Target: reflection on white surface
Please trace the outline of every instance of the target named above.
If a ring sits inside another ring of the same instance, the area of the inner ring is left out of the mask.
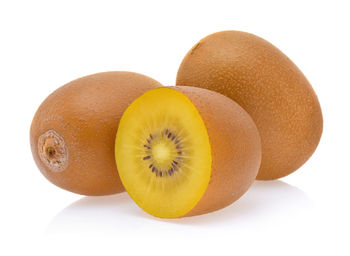
[[[152,229],[171,225],[180,226],[212,226],[224,228],[238,227],[243,226],[245,229],[253,225],[266,225],[270,222],[284,221],[305,214],[312,204],[312,202],[303,191],[284,182],[280,181],[256,181],[246,194],[236,202],[229,206],[221,210],[204,215],[171,220],[155,218],[142,211],[129,197],[127,193],[109,196],[97,197],[85,197],[70,205],[57,214],[49,224],[46,231],[48,234],[63,233],[73,233],[86,234],[91,233],[140,232]]]

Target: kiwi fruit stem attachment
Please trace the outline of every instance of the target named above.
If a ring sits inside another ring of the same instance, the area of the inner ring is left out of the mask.
[[[63,138],[59,133],[52,129],[51,129],[39,136],[38,141],[38,150],[39,156],[42,162],[48,167],[50,171],[55,172],[60,172],[64,171],[67,167],[68,163],[68,150],[65,142]]]

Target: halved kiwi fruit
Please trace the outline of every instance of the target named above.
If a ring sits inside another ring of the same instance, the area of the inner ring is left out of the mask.
[[[198,88],[177,86],[152,89],[138,98],[127,108],[122,117],[117,132],[115,148],[116,161],[122,183],[130,195],[141,208],[152,215],[165,218],[173,218],[201,214],[223,208],[239,198],[249,187],[257,175],[261,159],[261,150],[260,139],[257,128],[248,114],[236,103],[223,95],[207,90]]]

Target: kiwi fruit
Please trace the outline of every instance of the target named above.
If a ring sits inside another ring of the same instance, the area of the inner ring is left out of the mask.
[[[69,191],[85,195],[105,195],[125,191],[118,175],[114,157],[114,143],[119,121],[124,111],[131,102],[146,91],[161,86],[158,82],[146,76],[136,73],[115,71],[96,74],[77,79],[61,87],[46,98],[37,111],[32,122],[30,132],[30,141],[32,153],[35,161],[43,175],[54,184]]]
[[[260,133],[262,146],[262,160],[257,179],[266,180],[281,178],[296,170],[306,162],[316,149],[322,133],[323,121],[320,105],[316,95],[310,84],[303,74],[291,60],[273,45],[261,38],[249,33],[236,31],[223,31],[208,36],[198,42],[185,56],[178,70],[176,84],[184,86],[193,86],[216,91],[234,100],[248,112],[255,122]]]
[[[220,209],[230,204],[243,195],[255,179],[260,165],[261,157],[261,147],[259,133],[253,121],[243,108],[230,99],[218,93],[200,88],[175,86],[153,89],[148,91],[134,101],[126,110],[121,119],[116,137],[115,148],[116,161],[121,180],[126,190],[135,202],[143,209],[151,215],[163,218],[173,218],[203,214]]]

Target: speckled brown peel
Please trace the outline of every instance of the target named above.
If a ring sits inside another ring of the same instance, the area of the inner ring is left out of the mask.
[[[119,121],[124,111],[131,102],[147,90],[161,86],[158,82],[146,76],[137,73],[116,71],[100,73],[80,78],[62,86],[45,99],[35,114],[30,131],[30,140],[33,156],[36,163],[43,175],[54,184],[64,189],[77,193],[87,195],[106,195],[124,191],[116,168],[114,156],[114,143]]]
[[[244,109],[240,107],[237,103],[222,95],[211,91],[198,88],[181,86],[177,86],[173,88],[185,94],[195,106],[200,114],[206,126],[209,137],[212,155],[212,175],[207,189],[199,202],[186,216],[192,216],[214,211],[220,209],[229,205],[241,197],[248,189],[252,184],[255,179],[258,172],[261,161],[261,146],[260,137],[256,125]]]
[[[251,115],[259,130],[262,142],[262,163],[257,179],[268,180],[283,177],[293,172],[306,162],[315,150],[319,142],[322,132],[323,122],[321,110],[317,97],[310,84],[302,73],[292,61],[273,45],[263,39],[248,33],[236,31],[223,31],[208,36],[195,45],[184,58],[178,70],[176,85],[194,86],[209,89],[224,94],[237,102]]]

